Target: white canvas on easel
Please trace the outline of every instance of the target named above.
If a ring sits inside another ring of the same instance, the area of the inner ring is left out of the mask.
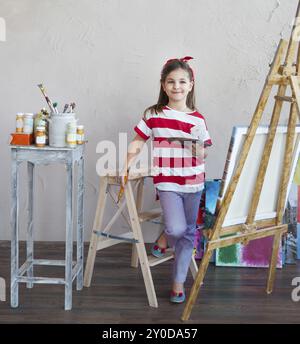
[[[257,175],[262,156],[263,151],[269,130],[269,126],[260,126],[257,130],[256,134],[242,173],[238,183],[237,188],[224,221],[223,227],[245,223],[251,202],[252,192],[255,185]],[[278,126],[271,155],[262,190],[255,219],[255,221],[275,218],[279,188],[284,156],[285,143],[287,131],[287,126]],[[234,140],[231,156],[226,177],[223,196],[225,195],[227,188],[234,173],[247,132],[248,126],[238,126],[234,128],[232,136]],[[296,126],[296,138],[294,142],[294,150],[291,175],[288,185],[288,195],[296,167],[300,149],[300,126]]]

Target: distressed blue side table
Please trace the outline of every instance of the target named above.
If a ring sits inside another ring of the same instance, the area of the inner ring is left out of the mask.
[[[44,284],[61,284],[65,285],[65,310],[72,310],[72,283],[76,277],[76,285],[78,291],[83,288],[83,207],[84,181],[84,145],[79,145],[75,148],[56,148],[48,146],[41,148],[33,146],[10,146],[11,150],[12,169],[11,192],[11,227],[12,231],[11,244],[11,307],[18,307],[19,301],[19,283],[26,283],[28,288],[32,288],[35,283]],[[66,165],[67,176],[66,199],[66,231],[65,254],[65,260],[56,260],[34,259],[33,215],[34,205],[34,171],[36,165],[47,165],[51,163],[62,163]],[[19,167],[22,162],[27,163],[28,179],[28,216],[27,229],[26,252],[26,260],[20,268],[19,263]],[[34,277],[34,265],[59,266],[65,267],[65,278]],[[74,172],[75,164],[78,164],[76,201],[77,205],[76,227],[77,237],[77,254],[76,261],[73,261],[73,209],[74,193],[75,189],[74,185]]]

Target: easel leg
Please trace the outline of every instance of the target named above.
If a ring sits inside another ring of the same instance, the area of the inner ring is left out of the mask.
[[[100,187],[98,200],[92,233],[90,243],[87,260],[84,277],[84,286],[89,287],[91,283],[92,274],[93,274],[94,265],[97,249],[98,240],[98,236],[94,232],[94,230],[100,230],[102,224],[105,207],[107,196],[107,188],[108,182],[106,177],[100,177]]]
[[[208,248],[204,254],[204,255],[195,280],[193,285],[187,302],[182,315],[181,319],[184,321],[189,319],[191,312],[197,297],[207,269],[210,261],[211,256],[213,251],[212,251]]]
[[[282,170],[281,183],[279,193],[277,208],[277,224],[282,223],[282,219],[284,211],[285,203],[287,195],[287,190],[289,178],[290,178],[292,161],[293,152],[293,148],[295,135],[295,130],[297,122],[297,108],[296,104],[292,104],[291,107],[288,128],[283,165]]]
[[[151,273],[148,259],[143,239],[140,225],[131,184],[129,181],[125,188],[125,195],[129,212],[132,229],[135,239],[139,241],[136,245],[137,252],[140,262],[145,285],[149,303],[150,307],[158,307],[158,304],[155,291]]]
[[[266,292],[269,294],[271,294],[273,290],[273,286],[275,278],[276,268],[278,255],[280,243],[282,235],[282,234],[280,231],[278,234],[274,235],[273,242],[272,253],[270,261],[269,269],[268,274],[267,288]]]

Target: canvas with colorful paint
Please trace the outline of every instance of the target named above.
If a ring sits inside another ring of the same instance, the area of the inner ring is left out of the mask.
[[[288,202],[286,211],[284,217],[284,222],[288,224],[288,232],[283,241],[283,245],[284,263],[287,264],[296,264],[297,256],[297,203],[298,199],[297,194],[298,188],[294,183],[292,186],[292,191],[290,194]]]
[[[295,238],[297,249],[297,259],[300,259],[300,158],[299,158],[295,174],[294,179],[294,183],[297,187],[297,206],[296,204],[297,210],[297,221],[296,238]]]
[[[195,259],[202,259],[204,253],[205,247],[205,243],[203,234],[204,224],[205,201],[205,188],[204,188],[201,199],[199,208],[197,221],[197,225],[194,242],[194,255]]]
[[[203,256],[206,244],[206,240],[203,234],[203,230],[210,228],[212,228],[215,220],[215,211],[219,193],[221,180],[209,180],[205,181],[205,187],[200,205],[198,218],[197,222],[198,228],[195,239],[195,259],[201,259]],[[214,255],[211,260],[214,261]]]
[[[286,264],[296,264],[296,260],[300,258],[300,224],[299,226],[300,220],[300,159],[299,159],[296,170],[292,186],[289,194],[287,208],[285,214],[285,222],[288,223],[288,232],[286,237],[284,241],[284,256]]]
[[[271,237],[264,238],[250,241],[248,245],[237,244],[216,250],[216,265],[219,266],[242,267],[268,267],[272,251],[273,238]],[[282,251],[282,247],[280,247],[277,262],[277,268],[282,268],[283,262]]]

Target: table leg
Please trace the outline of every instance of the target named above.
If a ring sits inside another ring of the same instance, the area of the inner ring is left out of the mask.
[[[80,158],[78,165],[78,179],[77,202],[77,264],[79,264],[79,269],[77,277],[77,281],[76,290],[82,290],[83,286],[83,259],[84,255],[83,234],[83,214],[84,210],[83,208],[84,186],[84,158]]]
[[[72,267],[73,245],[73,163],[68,162],[66,165],[67,173],[67,177],[66,200],[66,242],[65,263],[65,310],[71,310],[72,306]]]
[[[34,164],[30,162],[27,163],[28,177],[28,215],[27,236],[26,250],[27,252],[27,261],[31,264],[29,269],[27,271],[27,277],[33,277],[33,213],[34,201],[33,197],[34,179]],[[27,288],[31,288],[33,287],[33,283],[32,282],[28,282],[27,284]]]
[[[18,166],[19,164],[16,160],[16,152],[12,151],[12,168],[11,191],[11,198],[12,202],[11,207],[11,226],[12,230],[11,245],[11,307],[18,307],[19,299],[19,293],[18,282],[19,256],[19,240],[18,236],[19,232],[18,214],[19,210],[18,187],[19,175]]]

